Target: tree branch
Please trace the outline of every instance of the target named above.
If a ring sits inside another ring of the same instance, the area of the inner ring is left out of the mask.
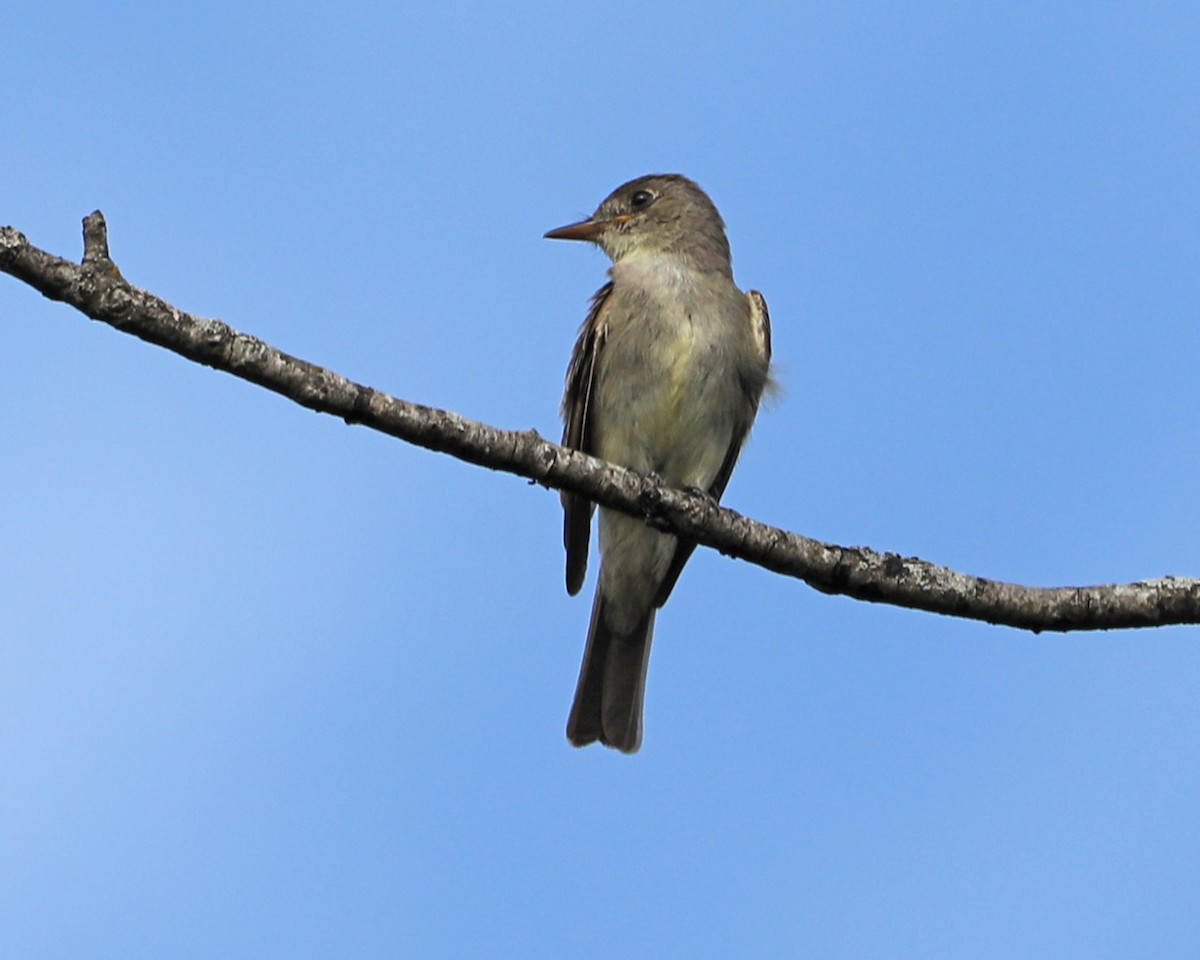
[[[971,576],[912,557],[823,543],[749,519],[699,494],[667,488],[651,478],[543,440],[535,431],[505,431],[444,410],[408,402],[353,382],[329,370],[284,353],[217,320],[191,315],[126,281],[110,258],[105,220],[98,210],[84,219],[84,256],[80,265],[37,249],[15,228],[0,227],[0,270],[97,320],[198,362],[249,380],[309,408],[475,464],[520,475],[547,486],[567,490],[733,556],[804,581],[824,592],[1037,631],[1072,631],[1200,623],[1200,579],[1171,577],[1127,584],[1084,587],[1034,588]]]

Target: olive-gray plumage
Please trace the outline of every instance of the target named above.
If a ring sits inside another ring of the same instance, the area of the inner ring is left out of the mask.
[[[563,402],[564,444],[639,471],[657,474],[669,486],[698,488],[720,498],[754,418],[769,376],[770,332],[765,300],[755,291],[744,293],[735,285],[723,220],[707,195],[693,181],[676,174],[643,176],[618,187],[587,220],[548,232],[550,238],[588,240],[600,246],[611,258],[610,281],[596,293],[572,354]],[[694,545],[655,530],[635,518],[601,508],[599,526],[601,566],[583,662],[567,729],[569,740],[578,747],[597,740],[630,754],[639,748],[642,736],[642,706],[655,612],[665,602]],[[586,570],[592,504],[578,496],[563,495],[568,592],[579,592]]]

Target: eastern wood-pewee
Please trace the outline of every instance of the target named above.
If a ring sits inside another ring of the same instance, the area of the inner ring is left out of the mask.
[[[546,238],[594,241],[611,258],[610,281],[595,294],[571,356],[562,408],[565,425],[563,444],[635,470],[656,474],[669,486],[700,489],[721,498],[769,378],[770,330],[766,303],[757,291],[742,292],[733,281],[730,251],[722,219],[708,196],[692,181],[678,174],[642,176],[617,188],[587,220],[547,232]],[[655,612],[666,600],[695,545],[655,530],[636,518],[601,508],[599,523],[601,565],[585,652],[566,734],[577,747],[597,740],[627,753],[637,752],[642,740],[642,706]],[[585,577],[593,503],[568,493],[563,498],[567,590],[574,596]]]

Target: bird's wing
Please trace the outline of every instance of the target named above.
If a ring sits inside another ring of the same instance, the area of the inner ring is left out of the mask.
[[[749,290],[746,295],[750,310],[750,320],[752,332],[762,360],[765,364],[769,365],[772,355],[771,334],[771,326],[768,308],[764,296],[757,290]]]
[[[595,293],[574,347],[568,369],[562,407],[564,423],[563,446],[590,454],[595,454],[590,421],[590,403],[594,386],[597,356],[602,348],[606,333],[604,314],[612,289],[611,281]],[[594,505],[587,498],[564,492],[561,497],[564,510],[564,545],[566,552],[566,582],[568,593],[575,596],[581,588],[586,574],[591,521]]]
[[[728,451],[713,481],[708,488],[708,492],[714,499],[719,501],[727,485],[754,418],[765,381],[760,381],[756,384],[742,383],[747,399],[745,419],[734,430]],[[768,369],[771,356],[771,334],[769,314],[765,299],[759,291],[751,290],[746,293],[749,310],[749,321],[754,342],[757,347],[764,370]],[[681,538],[655,598],[655,606],[660,607],[666,602],[696,544]]]

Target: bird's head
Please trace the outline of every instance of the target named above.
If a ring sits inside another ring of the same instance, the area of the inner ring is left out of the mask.
[[[601,247],[614,263],[631,256],[671,255],[680,257],[701,268],[730,271],[730,253],[723,222],[714,204],[696,183],[678,174],[654,174],[633,179],[614,190],[588,219],[549,231],[546,238],[590,241]]]

